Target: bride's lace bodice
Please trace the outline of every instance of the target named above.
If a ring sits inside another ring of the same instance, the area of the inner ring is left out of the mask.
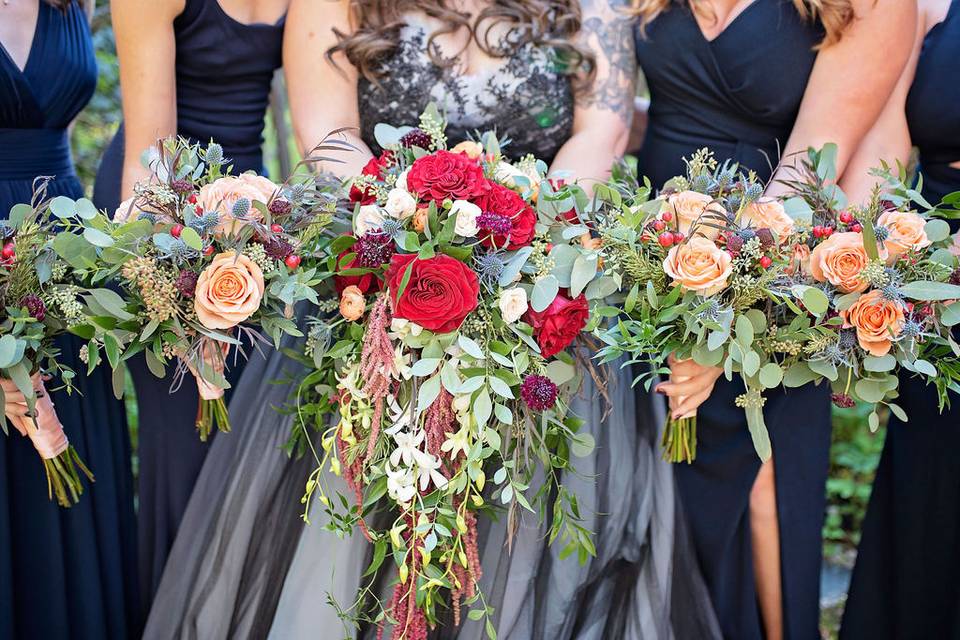
[[[399,45],[393,54],[382,63],[382,76],[377,85],[361,77],[358,88],[361,135],[374,152],[378,151],[373,133],[376,124],[383,122],[398,126],[416,124],[420,114],[429,102],[435,102],[448,120],[448,137],[453,142],[465,139],[477,131],[495,130],[501,140],[511,140],[503,151],[510,159],[532,154],[549,163],[572,133],[574,96],[570,76],[563,72],[552,51],[529,44],[519,48],[495,69],[465,76],[454,67],[439,67],[432,62],[427,52],[428,30],[414,19],[401,29]]]

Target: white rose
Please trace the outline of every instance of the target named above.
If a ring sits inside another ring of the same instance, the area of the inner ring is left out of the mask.
[[[477,220],[481,214],[481,210],[477,205],[463,200],[457,200],[452,205],[449,215],[456,217],[455,228],[456,235],[467,238],[475,237],[479,231]]]
[[[369,231],[382,228],[385,218],[383,210],[377,205],[372,204],[361,206],[354,220],[354,229],[355,233],[358,237],[363,235]]]
[[[401,188],[394,188],[389,192],[385,206],[387,213],[394,218],[405,218],[414,214],[416,210],[416,201],[408,192]]]
[[[507,323],[514,323],[520,319],[528,309],[528,302],[526,290],[522,288],[518,287],[502,290],[498,303],[502,318]]]
[[[407,176],[409,171],[409,167],[401,173],[397,179],[395,185],[396,187],[405,191],[409,192],[407,184]]]

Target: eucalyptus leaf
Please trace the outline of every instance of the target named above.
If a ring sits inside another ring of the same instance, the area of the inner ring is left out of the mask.
[[[593,279],[597,272],[597,256],[593,256],[582,254],[574,261],[571,275],[570,294],[571,298],[577,298],[582,292],[589,282]]]
[[[926,360],[917,360],[912,363],[915,370],[930,377],[937,377],[937,370],[935,366]]]
[[[896,365],[896,358],[891,354],[887,354],[881,357],[870,356],[870,355],[864,357],[863,363],[865,371],[874,372],[885,372],[892,371]]]
[[[98,211],[95,205],[88,198],[82,198],[77,200],[75,208],[78,217],[84,220],[90,220],[98,216]]]
[[[781,367],[777,364],[772,362],[764,365],[761,368],[759,372],[759,379],[764,388],[771,389],[780,385],[784,377],[784,373]]]
[[[65,196],[55,196],[50,202],[49,206],[50,210],[57,218],[64,219],[70,218],[76,213],[77,209],[76,202],[73,200]]]
[[[411,374],[417,377],[424,377],[432,375],[436,370],[440,362],[440,358],[421,358],[410,367]]]
[[[441,389],[441,382],[439,376],[435,376],[422,383],[419,388],[417,402],[418,412],[424,412],[439,396]]]
[[[534,284],[531,295],[531,308],[536,312],[542,312],[556,299],[560,286],[559,282],[554,275],[547,275],[537,280]]]
[[[103,248],[113,246],[114,240],[110,235],[92,227],[86,227],[83,232],[83,237],[94,246]]]
[[[483,426],[487,424],[492,413],[493,404],[490,395],[486,389],[481,389],[473,405],[473,414],[478,426]]]
[[[940,301],[960,299],[960,286],[945,283],[929,281],[914,281],[906,284],[901,287],[901,293],[908,298],[924,301]]]
[[[925,232],[928,238],[932,242],[939,242],[948,239],[951,232],[949,224],[945,221],[940,219],[930,219],[925,225]]]
[[[575,456],[581,458],[589,456],[595,450],[595,439],[590,433],[578,433],[573,436],[571,440],[571,452]]]

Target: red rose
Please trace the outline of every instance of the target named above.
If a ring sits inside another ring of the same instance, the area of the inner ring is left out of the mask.
[[[480,207],[482,214],[478,221],[481,232],[481,241],[487,247],[514,250],[530,244],[535,234],[536,214],[532,207],[514,191],[498,183],[490,183],[489,190],[474,202]]]
[[[379,158],[374,157],[370,159],[361,172],[363,176],[370,176],[378,180],[384,179],[383,170],[392,162],[393,154],[391,151],[384,151]],[[364,205],[373,204],[376,200],[375,191],[369,186],[361,188],[356,186],[352,186],[350,192],[350,201]]]
[[[442,253],[426,260],[418,260],[416,254],[395,254],[392,259],[386,275],[386,283],[391,295],[395,317],[406,319],[436,333],[448,333],[459,328],[468,314],[478,306],[479,284],[476,274],[464,263]],[[410,277],[401,296],[397,296],[404,273],[412,262]]]
[[[335,287],[338,294],[342,294],[344,289],[351,285],[356,286],[365,294],[369,292],[377,292],[380,288],[379,278],[372,272],[361,275],[334,275],[334,281]],[[344,270],[356,268],[360,268],[360,259],[356,253],[356,244],[352,247],[345,250],[338,255],[337,262],[337,270]],[[351,253],[355,254],[350,263],[341,265],[343,258]]]
[[[459,200],[469,200],[482,194],[488,186],[482,169],[477,162],[462,154],[456,154],[441,150],[434,153],[417,159],[411,166],[407,175],[407,185],[410,191],[415,193],[425,202],[436,201],[439,205],[444,199]]]
[[[540,347],[542,356],[548,358],[567,348],[586,325],[589,319],[589,305],[583,293],[577,298],[572,300],[559,293],[552,303],[543,312],[536,312],[531,309],[526,313],[526,320],[534,329],[534,333]]]

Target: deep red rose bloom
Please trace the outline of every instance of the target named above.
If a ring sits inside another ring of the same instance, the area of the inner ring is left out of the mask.
[[[393,156],[392,152],[388,150],[383,152],[379,158],[375,157],[370,159],[361,172],[363,176],[370,176],[381,181],[384,177],[383,170],[392,162]],[[350,192],[350,198],[351,202],[358,203],[362,205],[366,205],[374,203],[376,199],[374,190],[368,186],[363,188],[352,186]]]
[[[586,325],[589,319],[589,304],[583,294],[572,300],[559,293],[552,303],[543,312],[536,312],[531,309],[526,313],[526,320],[534,329],[534,333],[544,358],[549,358],[568,347]]]
[[[459,328],[468,314],[478,306],[479,282],[475,273],[465,263],[443,254],[424,260],[418,260],[415,254],[395,254],[392,259],[386,275],[386,281],[391,297],[395,317],[406,319],[436,333],[448,333]],[[397,296],[406,268],[413,263],[409,280],[401,296]]]
[[[452,200],[470,200],[482,194],[487,188],[487,182],[478,163],[463,154],[456,154],[442,150],[417,159],[411,166],[407,175],[407,185],[410,191],[417,194],[423,202],[437,201],[438,205],[448,198]]]
[[[345,276],[339,275],[334,275],[334,282],[337,293],[342,294],[343,290],[352,285],[358,287],[362,293],[375,292],[380,290],[380,281],[374,273],[367,273],[362,275],[349,275]],[[347,269],[360,268],[360,255],[355,255],[349,264],[340,266],[340,261],[346,256],[352,253],[356,254],[357,246],[354,246],[341,252],[338,256],[338,269]]]
[[[536,214],[533,208],[520,196],[514,191],[502,185],[490,182],[486,193],[475,201],[482,211],[482,215],[478,222],[481,230],[480,237],[484,245],[493,248],[515,250],[531,243],[535,234]],[[510,220],[510,230],[506,233],[499,222],[504,219]]]

